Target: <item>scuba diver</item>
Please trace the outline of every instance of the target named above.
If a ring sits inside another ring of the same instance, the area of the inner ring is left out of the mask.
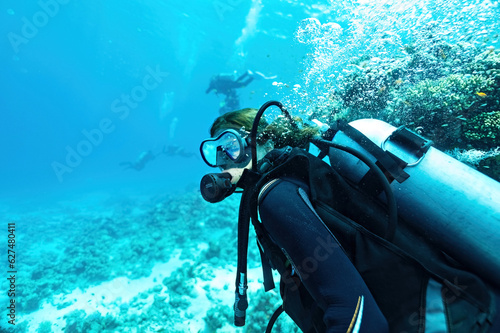
[[[433,217],[432,212],[406,207],[412,183],[406,179],[418,179],[423,172],[413,172],[412,167],[424,169],[426,159],[443,159],[429,141],[400,128],[382,141],[384,147],[396,142],[409,146],[418,159],[416,163],[407,163],[371,142],[369,136],[348,123],[339,122],[322,134],[318,128],[304,124],[300,127],[279,102],[271,101],[257,109],[244,109],[223,114],[216,119],[210,129],[210,137],[201,143],[200,152],[206,164],[223,172],[204,175],[199,188],[205,200],[215,203],[238,191],[242,193],[238,220],[238,261],[235,285],[234,324],[244,326],[247,306],[247,266],[248,229],[251,222],[255,230],[262,261],[265,291],[274,289],[271,268],[281,274],[280,288],[283,304],[272,316],[266,332],[270,332],[275,321],[284,310],[304,332],[498,332],[500,322],[495,303],[500,302],[499,283],[500,260],[497,256],[500,237],[499,207],[496,201],[500,195],[498,183],[473,173],[471,177],[461,174],[464,180],[485,181],[486,186],[479,189],[489,193],[483,198],[477,197],[478,204],[472,207],[454,204],[454,195],[446,196],[443,190],[425,184],[417,187],[436,190],[437,195],[447,199],[446,204],[434,207],[443,216]],[[456,242],[449,247],[448,239],[435,236],[444,228],[463,228],[447,238],[467,237],[468,244]],[[269,106],[278,106],[285,115],[269,125],[261,115]],[[351,169],[359,169],[361,163],[365,169],[357,184],[348,174]],[[307,152],[311,142],[322,152],[316,157]],[[413,220],[423,224],[424,234],[412,225]],[[449,168],[461,168],[454,159],[445,165]],[[466,258],[470,252],[480,254],[482,258]],[[462,220],[454,214],[469,214]],[[417,200],[437,202],[421,196]],[[393,192],[393,184],[403,194]],[[351,155],[338,157],[338,151]],[[466,223],[473,223],[475,229],[468,228]],[[473,232],[481,234],[481,238],[474,238]],[[330,165],[322,160],[330,156]],[[348,164],[347,171],[339,163]],[[456,217],[456,226],[449,221]],[[485,239],[485,227],[490,229]],[[452,213],[442,214],[448,208]]]
[[[264,74],[248,70],[237,78],[235,74],[221,74],[215,75],[211,78],[209,86],[206,91],[206,95],[212,91],[215,91],[216,95],[221,94],[225,95],[225,98],[220,107],[219,111],[220,115],[240,108],[239,97],[235,89],[237,89],[245,87],[255,79],[275,79],[277,76],[266,77]]]
[[[156,155],[153,154],[151,150],[147,150],[149,151],[142,152],[137,159],[133,162],[121,162],[120,164],[121,166],[125,166],[124,170],[130,169],[134,169],[138,171],[140,171],[144,168],[147,163],[155,159]]]
[[[156,154],[156,155],[150,150],[141,153],[137,159],[133,162],[121,162],[120,165],[125,166],[124,170],[130,169],[134,169],[138,171],[144,169],[145,165],[154,159],[161,154],[165,154],[167,156],[179,156],[183,157],[188,158],[196,156],[196,153],[186,151],[184,148],[178,145],[173,144],[171,145],[165,145],[160,153]]]
[[[165,145],[163,148],[162,153],[168,156],[179,156],[183,157],[188,158],[196,156],[197,155],[193,152],[189,152],[185,150],[185,148],[175,144],[171,144],[173,145]]]

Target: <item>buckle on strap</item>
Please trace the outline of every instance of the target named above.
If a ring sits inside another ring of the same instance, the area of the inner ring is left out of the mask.
[[[408,163],[408,167],[414,166],[418,164],[423,158],[433,143],[432,141],[424,138],[418,134],[410,130],[406,126],[402,125],[397,129],[388,137],[382,142],[381,147],[385,151],[385,146],[388,141],[392,141],[408,148],[411,153],[417,157],[417,161],[412,163]]]

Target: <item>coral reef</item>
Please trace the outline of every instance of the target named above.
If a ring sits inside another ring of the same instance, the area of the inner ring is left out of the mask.
[[[76,310],[65,316],[66,322],[66,327],[64,327],[64,333],[78,333],[82,332],[95,333],[101,332],[106,333],[116,332],[116,330],[120,325],[114,317],[109,315],[103,316],[99,312],[95,312],[87,316],[84,310]]]
[[[37,333],[51,333],[52,331],[52,326],[51,322],[47,321],[44,321],[38,326]]]
[[[181,195],[153,199],[149,202],[140,205],[144,209],[132,209],[127,202],[117,204],[111,213],[101,215],[96,211],[76,216],[64,215],[65,229],[60,231],[59,237],[65,240],[65,248],[46,246],[46,251],[38,253],[33,251],[23,272],[26,276],[19,299],[21,316],[36,312],[42,304],[51,304],[66,315],[61,315],[64,324],[58,326],[55,322],[45,320],[34,327],[25,321],[16,326],[17,332],[44,332],[61,330],[65,332],[133,332],[137,331],[176,332],[186,332],[186,323],[194,320],[203,332],[229,332],[234,330],[231,323],[233,314],[231,307],[234,295],[234,272],[227,275],[227,271],[234,271],[236,263],[236,226],[238,215],[238,196],[233,196],[218,205],[209,204],[202,200],[198,191],[193,190]],[[180,252],[177,259],[180,263],[169,275],[156,281],[154,286],[140,292],[125,301],[121,300],[120,288],[115,296],[120,296],[115,300],[99,296],[98,304],[107,307],[109,314],[90,308],[75,308],[76,299],[58,299],[55,295],[67,293],[78,288],[83,289],[124,275],[130,279],[141,279],[151,274],[154,264],[167,261],[173,257],[175,249]],[[242,332],[262,332],[280,299],[276,293],[264,293],[261,285],[255,285],[250,292],[250,305],[247,321],[248,325]],[[255,268],[260,273],[260,258],[253,233],[249,248],[249,269]],[[280,332],[294,332],[293,324],[280,320],[273,331]],[[37,228],[51,223],[39,221]],[[26,243],[35,243],[35,239],[27,239]]]
[[[311,119],[315,118],[328,123],[340,118],[350,121],[362,118],[376,118],[389,122],[396,126],[406,125],[432,140],[437,148],[442,150],[463,149],[494,149],[500,145],[500,53],[493,48],[481,49],[467,42],[449,44],[440,38],[436,28],[430,24],[428,28],[416,35],[413,43],[405,45],[402,56],[382,59],[368,54],[353,60],[347,75],[342,78],[331,92],[327,100],[318,102],[309,113]],[[478,169],[499,180],[500,174],[487,170],[481,164]],[[489,162],[495,164],[495,159]]]
[[[178,243],[187,246],[197,243],[208,227],[213,228],[223,225],[227,226],[235,223],[235,215],[227,214],[218,214],[223,208],[216,207],[214,214],[206,215],[205,211],[208,204],[202,200],[198,193],[189,193],[183,197],[177,198],[169,197],[160,202],[153,204],[150,210],[136,216],[131,215],[123,216],[119,213],[114,217],[88,217],[75,219],[69,215],[66,222],[67,232],[64,236],[68,246],[63,249],[64,252],[46,251],[35,254],[27,264],[33,268],[30,272],[30,276],[24,279],[19,292],[20,304],[18,309],[23,312],[37,311],[41,301],[62,292],[113,278],[117,276],[125,276],[136,278],[148,275],[155,263],[167,260],[171,256],[172,244]],[[151,230],[151,233],[143,230]]]
[[[477,146],[490,147],[495,146],[499,142],[500,128],[500,111],[492,111],[494,112],[482,113],[477,115],[472,118],[471,122],[467,123],[464,132],[465,137],[471,141],[477,144]]]
[[[477,116],[488,110],[486,101],[475,93],[491,94],[494,89],[492,79],[478,75],[460,74],[452,74],[435,80],[423,80],[407,90],[403,99],[396,99],[392,111],[387,116],[387,120],[394,123],[405,124],[413,128],[422,128],[425,135],[433,139],[437,148],[444,149],[449,149],[457,147],[465,147],[470,141],[463,128],[473,127],[473,124],[479,124]]]
[[[206,324],[206,333],[215,333],[219,329],[223,327],[225,323],[230,322],[233,315],[232,310],[229,306],[221,305],[216,305],[208,310],[204,319]]]

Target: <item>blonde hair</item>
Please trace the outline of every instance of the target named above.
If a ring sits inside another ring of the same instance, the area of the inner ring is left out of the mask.
[[[272,140],[276,148],[281,148],[285,146],[289,146],[303,148],[307,148],[311,139],[319,134],[318,129],[307,124],[303,124],[302,120],[298,117],[294,118],[295,122],[301,125],[297,128],[293,127],[289,120],[283,117],[279,117],[269,125],[264,118],[260,119],[258,127],[257,144],[263,144],[269,140]],[[252,108],[243,109],[226,113],[220,116],[215,120],[210,129],[210,134],[213,138],[220,130],[233,129],[240,130],[243,126],[246,131],[251,131],[256,114],[259,110]]]

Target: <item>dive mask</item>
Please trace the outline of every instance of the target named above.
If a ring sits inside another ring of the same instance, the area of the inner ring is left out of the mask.
[[[201,155],[206,164],[212,167],[219,167],[223,169],[246,166],[251,161],[251,151],[247,141],[248,133],[242,130],[238,131],[233,129],[227,129],[220,133],[217,137],[208,139],[203,141],[200,146]]]

